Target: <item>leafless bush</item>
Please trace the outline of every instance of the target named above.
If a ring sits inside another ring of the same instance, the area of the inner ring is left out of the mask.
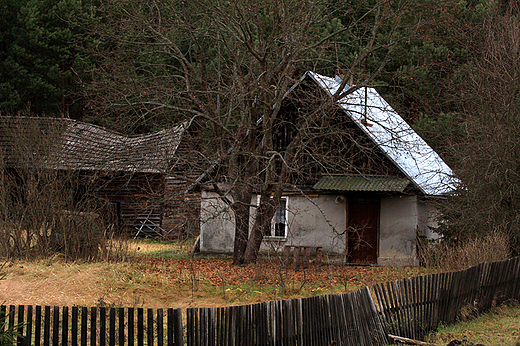
[[[438,240],[432,243],[426,243],[421,248],[420,254],[423,264],[427,267],[444,271],[455,271],[464,269],[482,262],[492,262],[504,260],[510,257],[510,241],[509,236],[501,232],[493,231],[483,237],[475,237],[459,242]]]
[[[58,255],[63,256],[65,260],[90,259],[107,259],[115,248],[120,257],[124,248],[108,241],[113,235],[113,228],[110,222],[114,219],[106,202],[96,196],[94,183],[95,179],[94,173],[55,170],[48,163],[48,158],[55,148],[56,140],[60,129],[43,129],[41,124],[29,122],[25,123],[18,121],[11,123],[3,121],[4,133],[1,139],[2,156],[0,160],[0,257],[31,259]]]

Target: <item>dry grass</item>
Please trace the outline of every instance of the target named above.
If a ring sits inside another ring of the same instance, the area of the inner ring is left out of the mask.
[[[484,262],[492,262],[504,260],[510,258],[510,244],[508,236],[498,232],[492,232],[482,238],[477,238],[471,239],[455,244],[449,244],[442,242],[433,243],[426,246],[421,249],[422,261],[426,267],[444,271],[458,271],[475,265]]]
[[[0,300],[10,304],[50,305],[67,306],[77,305],[86,306],[100,305],[185,308],[194,306],[205,307],[256,303],[262,301],[347,292],[372,284],[426,273],[423,268],[360,267],[324,266],[322,272],[315,272],[313,268],[297,272],[281,270],[276,260],[264,259],[257,264],[246,267],[231,266],[231,259],[189,258],[191,244],[162,243],[147,241],[138,241],[128,243],[129,255],[127,262],[98,262],[92,263],[66,262],[59,256],[42,261],[13,261],[5,269],[7,276],[0,284]]]
[[[436,345],[444,345],[453,340],[467,340],[475,344],[479,343],[488,346],[516,346],[520,345],[520,308],[518,305],[510,306],[505,305],[494,309],[490,312],[472,319],[449,326],[439,328],[437,332],[430,335],[427,339],[427,341]]]

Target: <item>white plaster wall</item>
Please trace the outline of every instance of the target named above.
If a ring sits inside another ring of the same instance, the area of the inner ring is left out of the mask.
[[[288,235],[286,239],[274,238],[265,238],[261,248],[281,250],[284,245],[321,246],[324,252],[343,253],[345,248],[346,210],[345,201],[336,202],[336,196],[321,195],[317,197],[288,196]],[[214,193],[202,192],[201,213],[201,223],[200,244],[202,252],[213,252],[232,253],[234,241],[234,218],[232,212],[228,209],[227,204]],[[251,222],[253,221],[256,208],[251,207]],[[252,196],[252,205],[256,205],[256,196]]]
[[[418,203],[419,216],[418,223],[418,229],[425,235],[427,239],[437,239],[441,236],[432,230],[438,227],[438,219],[439,213],[436,207],[431,203],[427,200],[420,200]]]
[[[284,245],[321,246],[325,252],[344,253],[346,237],[344,232],[346,228],[346,206],[345,201],[337,201],[335,195],[321,195],[317,197],[288,196],[288,235],[286,239],[265,238],[261,249],[270,249],[281,250]],[[431,225],[434,221],[435,207],[417,200],[417,196],[383,196],[381,200],[380,220],[379,265],[417,265],[416,252],[416,229],[427,230],[426,225]],[[201,210],[201,252],[219,252],[232,253],[234,240],[234,218],[231,212],[227,208],[227,204],[214,193],[203,192]],[[256,196],[252,196],[252,205],[256,205]],[[251,221],[253,220],[255,209],[253,206],[251,216]]]
[[[262,245],[262,249],[276,249],[280,250],[284,245],[315,246],[323,247],[323,251],[335,253],[343,253],[345,249],[346,209],[345,201],[336,201],[336,195],[320,195],[317,197],[293,196],[288,196],[288,235],[286,241],[282,241],[274,238],[265,238]]]
[[[234,242],[234,218],[233,214],[228,208],[227,204],[215,193],[210,193],[203,191],[201,194],[201,212],[200,247],[202,252],[213,252],[232,253]]]
[[[387,196],[381,198],[380,223],[380,239],[378,265],[417,265],[416,252],[416,236],[415,231],[418,226],[419,213],[418,206],[418,201],[416,196]]]

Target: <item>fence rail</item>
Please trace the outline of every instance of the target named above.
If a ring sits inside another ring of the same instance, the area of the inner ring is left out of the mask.
[[[181,309],[161,309],[85,307],[0,306],[0,317],[6,317],[8,326],[18,330],[17,345],[49,346],[54,345],[118,345],[219,346],[252,345],[265,346],[292,345],[327,346],[336,341],[336,345],[359,345],[376,346],[388,344],[388,334],[415,339],[421,339],[441,323],[453,323],[465,310],[484,311],[506,300],[520,300],[520,257],[504,261],[480,264],[462,271],[415,277],[374,285],[371,290],[367,287],[345,294],[321,296],[309,298],[267,302],[250,305],[213,308],[191,308],[186,310],[184,323]]]

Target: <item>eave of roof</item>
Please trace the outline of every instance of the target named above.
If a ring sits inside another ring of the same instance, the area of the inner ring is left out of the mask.
[[[371,176],[347,176],[344,175],[340,176],[323,176],[313,187],[314,189],[319,190],[344,191],[362,191],[385,192],[403,192],[410,183],[411,182],[407,179],[395,177]]]

